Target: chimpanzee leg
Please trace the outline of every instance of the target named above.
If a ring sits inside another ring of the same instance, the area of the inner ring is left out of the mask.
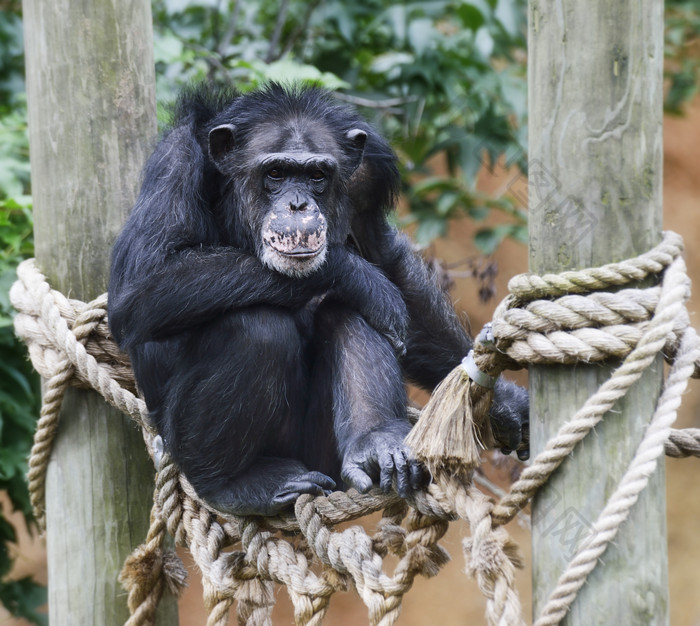
[[[317,467],[337,480],[339,475],[344,482],[365,493],[377,482],[387,492],[395,479],[399,494],[406,496],[425,483],[425,473],[402,442],[410,429],[406,411],[407,399],[400,366],[388,340],[376,331],[357,313],[338,303],[324,302],[316,313],[315,359],[312,371],[311,393],[304,459],[309,466]],[[329,450],[320,448],[327,439],[313,434],[325,431],[330,434],[331,424],[340,460],[329,455]]]
[[[318,472],[310,472],[299,460],[299,438],[306,409],[309,377],[307,347],[298,331],[292,313],[268,307],[254,307],[233,313],[187,334],[174,351],[159,356],[168,361],[169,372],[159,406],[149,407],[167,448],[200,496],[219,510],[240,514],[273,514],[291,503],[302,493],[320,494],[334,487],[333,481]],[[158,368],[159,362],[151,362],[151,367]]]

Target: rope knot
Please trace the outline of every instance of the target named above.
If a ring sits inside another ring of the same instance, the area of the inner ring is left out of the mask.
[[[186,585],[187,573],[181,561],[174,551],[164,551],[157,545],[151,544],[139,546],[127,559],[119,576],[119,581],[129,594],[127,602],[132,615],[128,622],[128,626],[133,626],[153,623],[157,606],[165,587],[178,598]]]

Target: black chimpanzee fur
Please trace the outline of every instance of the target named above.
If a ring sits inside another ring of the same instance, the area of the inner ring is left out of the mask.
[[[408,431],[404,377],[431,390],[466,354],[472,345],[453,310],[406,239],[386,222],[399,185],[395,156],[384,140],[355,112],[337,104],[322,89],[271,87],[241,96],[201,87],[181,97],[172,128],[160,142],[146,165],[140,197],[114,247],[109,292],[109,320],[115,340],[130,354],[136,378],[165,446],[200,496],[220,510],[240,514],[273,514],[292,504],[301,493],[322,494],[342,481],[364,492],[377,482],[387,491],[394,480],[399,493],[406,497],[425,483],[425,473],[402,442]],[[492,417],[501,445],[513,449],[519,445],[528,414],[527,392],[511,383],[499,382]]]

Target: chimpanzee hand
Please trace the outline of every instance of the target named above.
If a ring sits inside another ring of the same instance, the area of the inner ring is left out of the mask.
[[[428,473],[412,456],[410,450],[402,443],[410,428],[409,422],[393,421],[378,426],[358,437],[348,448],[344,455],[341,473],[343,480],[361,493],[367,493],[374,484],[378,484],[385,493],[389,492],[395,478],[397,493],[404,498],[409,497],[427,484],[429,477]]]
[[[518,457],[522,460],[529,458],[529,398],[527,390],[509,381],[499,378],[494,389],[494,398],[490,413],[492,431],[497,444],[505,455],[516,449]]]
[[[405,341],[408,329],[408,314],[405,302],[399,288],[378,268],[343,246],[331,246],[328,251],[328,265],[327,270],[334,279],[331,294],[360,313],[369,324],[389,341],[397,355],[402,356],[406,353]]]

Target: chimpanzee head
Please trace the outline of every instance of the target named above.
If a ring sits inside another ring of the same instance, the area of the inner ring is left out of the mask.
[[[225,111],[215,119],[208,133],[208,154],[223,178],[232,198],[227,210],[236,212],[238,225],[248,230],[249,239],[261,261],[276,271],[292,276],[307,276],[323,265],[329,243],[343,243],[349,235],[352,217],[348,197],[348,182],[362,161],[365,144],[370,128],[356,114],[331,102],[324,92],[317,90],[289,89],[274,85],[267,90],[240,97]]]

